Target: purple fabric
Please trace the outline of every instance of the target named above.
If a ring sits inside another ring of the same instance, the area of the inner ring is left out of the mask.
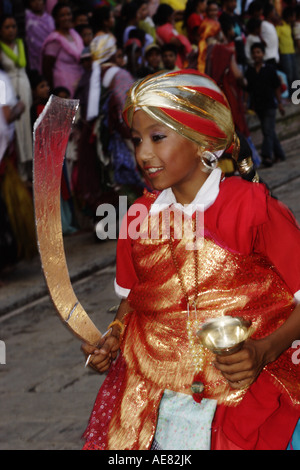
[[[53,18],[47,13],[45,13],[41,16],[35,15],[31,10],[26,10],[26,41],[28,53],[29,63],[30,69],[34,69],[41,72],[41,68],[42,48],[44,42],[49,35],[49,34],[53,32],[55,28],[55,24]]]

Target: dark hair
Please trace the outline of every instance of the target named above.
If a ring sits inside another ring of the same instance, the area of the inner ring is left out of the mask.
[[[197,5],[200,3],[202,3],[206,0],[187,0],[187,1],[183,14],[183,23],[185,27],[187,25],[187,21],[190,15],[196,11]]]
[[[266,3],[264,7],[263,14],[265,18],[267,18],[271,12],[275,10],[275,6],[273,4],[267,3]]]
[[[0,16],[0,27],[1,29],[4,23],[7,19],[14,19],[16,22],[16,19],[14,15],[10,14],[8,14]]]
[[[61,93],[65,93],[70,96],[71,96],[70,90],[67,88],[63,86],[59,86],[52,90],[53,94],[54,95],[58,96],[60,92]]]
[[[295,12],[294,8],[292,7],[286,6],[288,7],[285,7],[282,13],[282,17],[285,21],[286,20],[293,16]]]
[[[83,30],[88,28],[89,29],[93,30],[92,26],[88,23],[80,24],[74,27],[76,28],[74,28],[78,34],[81,34]]]
[[[104,25],[104,22],[109,20],[111,12],[111,7],[106,5],[99,7],[94,10],[91,20],[91,27],[92,25],[94,31],[97,32],[97,31],[102,29]]]
[[[146,32],[143,30],[139,28],[135,28],[131,30],[128,35],[128,39],[136,38],[140,40],[142,44],[143,44],[145,40]]]
[[[230,18],[225,17],[220,23],[223,34],[227,37],[229,31],[231,31],[234,27],[234,25]]]
[[[79,16],[84,15],[84,16],[88,16],[89,13],[88,10],[81,8],[79,8],[73,11],[73,13],[74,19]]]
[[[27,74],[30,82],[31,88],[33,90],[35,90],[39,84],[46,80],[46,78],[42,75],[40,74],[38,70],[34,69],[35,70],[29,70]]]
[[[265,47],[263,43],[261,42],[255,42],[257,43],[253,43],[250,49],[251,50],[251,54],[252,53],[254,49],[258,48],[262,50],[263,54],[265,51]]]
[[[171,43],[167,43],[165,44],[161,47],[161,51],[162,55],[163,53],[168,51],[173,52],[176,56],[178,53],[178,51],[176,45]]]
[[[249,15],[253,15],[256,12],[263,10],[263,3],[261,1],[257,0],[253,0],[249,6],[247,11]]]
[[[52,10],[51,14],[54,19],[55,20],[56,20],[59,13],[63,8],[69,8],[72,12],[72,9],[69,3],[65,2],[62,3],[58,2],[54,7]]]
[[[167,24],[168,19],[172,14],[174,11],[174,10],[170,5],[166,4],[160,4],[156,12],[153,16],[153,20],[155,24],[155,25],[160,26],[165,24],[166,22]]]
[[[248,22],[247,23],[247,29],[248,33],[252,33],[257,29],[259,28],[262,22],[259,18],[250,18]]]

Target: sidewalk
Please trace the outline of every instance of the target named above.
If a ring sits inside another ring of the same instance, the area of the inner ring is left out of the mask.
[[[299,134],[300,106],[286,105],[286,117],[278,116],[277,131],[287,155],[287,161],[279,163],[270,168],[259,168],[259,174],[268,185],[276,197],[282,200],[294,213],[298,221],[300,221],[300,138]],[[48,294],[41,267],[39,256],[37,256],[30,262],[22,261],[3,277],[4,285],[0,290],[0,316],[19,308]],[[107,266],[115,263],[116,241],[97,242],[92,231],[71,236],[64,237],[65,250],[71,281],[73,282],[97,271]],[[261,142],[261,134],[258,122],[255,116],[248,117],[252,140],[259,150]]]

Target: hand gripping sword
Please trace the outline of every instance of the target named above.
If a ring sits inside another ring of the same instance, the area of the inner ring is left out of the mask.
[[[93,346],[98,346],[101,342],[102,335],[91,320],[79,302],[73,290],[67,266],[64,248],[62,231],[60,197],[62,169],[65,154],[71,130],[79,104],[79,100],[65,100],[52,95],[49,100],[43,112],[34,125],[34,157],[33,180],[35,218],[38,246],[43,272],[50,296],[58,313],[62,320],[79,339]]]

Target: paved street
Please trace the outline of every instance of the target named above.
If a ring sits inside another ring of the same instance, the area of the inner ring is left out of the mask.
[[[84,367],[84,357],[80,349],[80,342],[71,335],[56,314],[50,301],[46,299],[3,322],[0,317],[1,338],[5,341],[7,354],[6,366],[0,366],[0,392],[1,396],[0,449],[51,450],[73,450],[80,449],[82,445],[80,438],[85,428],[95,398],[103,377]],[[107,310],[117,304],[113,289],[114,267],[109,267],[80,282],[73,284],[77,296],[98,328],[104,332],[107,325],[112,321],[114,315]]]
[[[30,263],[20,263],[4,280],[5,286],[0,289],[0,338],[6,344],[6,365],[0,365],[0,391],[1,395],[0,414],[0,450],[7,450],[52,450],[76,450],[82,447],[81,435],[85,428],[95,397],[104,377],[84,368],[84,358],[80,350],[80,344],[62,324],[55,312],[47,293],[38,257]],[[100,330],[105,331],[107,325],[112,321],[114,314],[110,309],[119,303],[113,291],[113,282],[115,271],[115,241],[96,243],[92,234],[86,233],[76,236],[65,238],[66,256],[73,286],[79,300]],[[298,135],[291,135],[290,131],[295,124],[295,119],[289,125],[281,124],[279,128],[283,145],[288,157],[286,162],[279,163],[268,169],[260,169],[259,173],[272,190],[274,194],[290,207],[300,222],[300,139]],[[261,139],[259,131],[253,131],[254,142],[259,146]],[[299,129],[299,117],[296,122]]]

